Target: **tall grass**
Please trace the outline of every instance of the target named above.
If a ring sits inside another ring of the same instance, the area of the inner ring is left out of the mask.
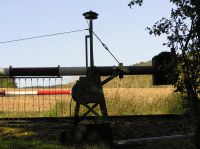
[[[105,89],[105,93],[106,99],[109,115],[138,115],[159,114],[181,114],[185,112],[185,107],[183,106],[185,101],[183,99],[183,95],[182,95],[178,93],[174,93],[172,88],[145,88],[129,89],[120,88],[116,89]]]
[[[162,114],[182,114],[186,112],[186,100],[183,100],[185,96],[179,93],[175,93],[173,92],[173,88],[115,88],[109,89],[111,88],[104,88],[104,92],[108,111],[108,114],[113,116],[120,115],[141,115]],[[47,115],[51,113],[51,116],[68,116],[70,115],[70,109],[71,111],[72,117],[74,113],[75,103],[76,102],[71,102],[71,109],[68,108],[70,108],[70,102],[65,100],[63,103],[57,102],[51,110],[45,112],[46,116]],[[83,114],[86,110],[84,107],[81,107],[80,113]],[[99,112],[100,110],[98,106],[95,110]],[[64,115],[63,112],[63,108],[64,110]]]
[[[136,115],[159,114],[182,114],[186,110],[184,106],[185,102],[183,99],[183,95],[173,92],[173,88],[104,88],[104,92],[108,111],[109,115]],[[20,99],[11,97],[4,97],[0,100],[1,104],[0,109],[0,117],[57,117],[70,116],[70,110],[72,117],[74,113],[75,103],[73,100],[71,104],[71,95],[64,95],[61,100],[61,96],[47,96],[37,97],[33,96],[21,97]],[[86,109],[82,107],[80,113],[84,113]],[[100,111],[98,107],[96,111]]]

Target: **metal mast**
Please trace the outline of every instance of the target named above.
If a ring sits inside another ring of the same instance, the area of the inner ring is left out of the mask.
[[[90,11],[85,13],[82,15],[86,18],[85,19],[89,20],[89,31],[90,45],[90,66],[92,70],[94,66],[94,62],[93,47],[93,20],[97,19],[98,14],[95,12]]]

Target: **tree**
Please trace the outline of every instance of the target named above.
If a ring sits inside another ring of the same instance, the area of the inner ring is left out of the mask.
[[[191,105],[191,108],[198,120],[196,131],[195,143],[197,148],[200,149],[200,102],[199,98],[200,90],[200,0],[170,0],[170,2],[174,4],[177,8],[172,8],[170,18],[163,18],[154,24],[152,28],[146,27],[151,35],[159,36],[163,34],[167,34],[167,42],[163,44],[176,50],[177,58],[177,65],[178,81],[174,84],[177,90],[184,93],[187,93],[188,100]],[[133,0],[129,2],[129,6],[137,5],[141,6],[144,0]]]
[[[7,77],[9,78],[6,77],[4,78],[0,78],[0,87],[3,88],[16,88],[17,86],[16,81],[15,83],[15,78],[11,78]]]

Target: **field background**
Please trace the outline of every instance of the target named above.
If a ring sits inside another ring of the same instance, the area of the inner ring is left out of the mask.
[[[187,108],[187,103],[185,99],[185,96],[179,93],[175,92],[173,86],[168,85],[156,86],[152,85],[152,75],[134,75],[130,76],[126,76],[122,79],[116,78],[106,84],[103,88],[105,96],[108,111],[109,115],[137,115],[160,114],[182,114],[186,112]],[[56,117],[73,116],[75,104],[70,95],[46,95],[40,96],[31,95],[27,96],[0,97],[0,118],[13,117]],[[7,91],[11,91],[18,92],[16,91],[51,90],[55,91],[58,90],[71,90],[75,82],[59,84],[54,84],[59,81],[59,77],[57,82],[55,78],[49,79],[37,79],[39,78],[24,80],[26,79],[20,78],[19,80],[13,79],[5,78],[0,80],[1,90]],[[152,66],[151,60],[147,62],[141,62],[134,65],[139,66]],[[35,84],[36,86],[22,86],[19,82],[25,82],[22,84],[27,84],[31,85]],[[51,84],[47,82],[51,79]],[[44,86],[44,84],[49,84],[49,86]],[[106,77],[102,77],[103,81]],[[85,108],[80,111],[85,111]]]
[[[161,114],[183,114],[186,110],[184,105],[187,103],[184,100],[184,96],[179,93],[175,93],[173,87],[163,88],[107,88],[107,87],[103,89],[104,91],[105,97],[109,115],[138,115]],[[71,95],[42,95],[38,96],[34,95],[29,95],[25,96],[21,95],[22,96],[4,97],[0,97],[0,118],[13,117],[56,117],[73,116],[74,111],[75,103],[71,98]],[[33,89],[15,89],[15,92],[19,90],[22,91],[30,91]],[[52,89],[45,89],[48,90],[60,90],[60,88]],[[13,89],[7,89],[7,91],[13,91]],[[85,111],[83,107],[81,112]],[[70,90],[70,88],[66,88],[64,89]],[[38,90],[44,90],[39,88],[38,88]],[[96,111],[99,111],[98,107]]]
[[[37,122],[15,121],[6,121],[4,118],[37,117],[58,117],[73,116],[75,104],[69,95],[35,96],[28,96],[0,97],[0,118],[3,118],[0,123],[0,148],[11,149],[15,149],[28,148],[33,149],[38,148],[47,149],[57,149],[80,148],[80,146],[76,146],[69,147],[60,143],[60,135],[61,131],[72,128],[72,123],[69,121],[61,122],[48,121],[50,122],[41,121]],[[152,76],[144,75],[142,76],[126,76],[122,79],[116,78],[104,86],[103,90],[105,95],[106,102],[109,115],[143,115],[166,114],[177,114],[182,115],[188,111],[187,102],[185,95],[175,92],[173,86],[152,86]],[[145,137],[152,137],[166,135],[173,135],[191,132],[193,131],[193,124],[188,120],[152,121],[151,119],[146,121],[118,122],[110,122],[113,133],[113,139],[115,140],[136,138]],[[149,142],[145,144],[133,147],[137,149],[180,149],[193,149],[194,147],[193,142],[189,139],[183,139],[168,141]],[[9,88],[1,88],[2,90],[11,91],[20,91],[43,90],[58,90],[63,89],[70,90],[74,83],[67,84],[63,84],[61,89],[60,85],[54,85],[42,87],[40,86],[32,88],[14,88],[17,86],[12,84],[12,80],[10,83]],[[86,146],[81,146],[84,149],[93,148],[95,149],[99,147]],[[146,64],[144,62],[136,65],[151,65],[151,61]],[[82,107],[81,112],[86,111]],[[5,84],[1,87],[6,87],[6,82]],[[102,80],[106,78],[103,76]]]

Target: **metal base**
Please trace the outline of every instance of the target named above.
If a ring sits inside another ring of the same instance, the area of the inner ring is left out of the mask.
[[[90,114],[94,114],[93,115],[98,117],[99,116],[107,117],[108,115],[105,99],[102,87],[102,83],[100,78],[101,77],[95,74],[90,75],[85,77],[80,77],[79,81],[73,86],[72,91],[72,97],[75,102],[76,102],[74,119],[74,123],[75,125],[79,123],[79,117],[84,117]],[[81,115],[80,114],[80,110],[81,106],[86,108],[87,110],[86,112]],[[100,108],[100,112],[95,111],[95,108],[99,106]]]
[[[75,126],[74,127],[71,131],[65,131],[61,133],[61,143],[69,146],[72,145],[92,145],[99,146],[102,148],[108,147],[111,148],[113,144],[113,141],[111,128],[109,123],[103,123],[101,124],[79,124]]]

